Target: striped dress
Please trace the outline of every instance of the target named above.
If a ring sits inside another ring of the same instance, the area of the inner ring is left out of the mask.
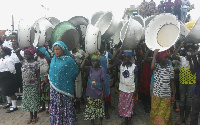
[[[173,67],[169,65],[165,67],[162,67],[158,64],[156,64],[156,68],[154,71],[154,85],[152,98],[152,102],[150,116],[150,125],[161,125],[159,124],[166,125],[172,125],[172,111],[171,96],[171,92],[170,79],[173,79],[174,77],[174,71]]]

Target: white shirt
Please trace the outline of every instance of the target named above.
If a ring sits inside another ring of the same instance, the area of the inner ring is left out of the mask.
[[[86,53],[82,50],[77,50],[79,51],[75,53],[74,56],[77,63],[81,63],[82,59],[81,59],[85,54]]]
[[[180,67],[183,67],[190,68],[190,66],[189,61],[185,58],[187,57],[181,56],[180,57]]]
[[[38,61],[40,69],[40,77],[48,76],[49,66],[48,62],[47,62],[46,58],[42,58],[38,57],[37,61]]]
[[[190,6],[190,2],[187,0],[182,0],[182,8],[186,9]]]
[[[10,56],[14,61],[14,63],[20,63],[20,61],[16,54],[14,50],[11,51],[11,56]],[[21,49],[20,54],[23,58],[24,56],[24,51],[22,50]]]
[[[134,72],[136,65],[134,64],[133,63],[131,67],[122,66],[121,64],[120,69],[120,77],[119,90],[120,90],[127,93],[131,93],[135,91],[135,83],[134,79],[135,77],[134,73],[136,72]],[[129,72],[129,75],[126,79],[123,74],[126,70],[127,71]]]
[[[5,57],[0,59],[0,72],[10,71],[11,73],[15,74],[16,73],[14,60],[9,56],[8,55],[6,56]]]

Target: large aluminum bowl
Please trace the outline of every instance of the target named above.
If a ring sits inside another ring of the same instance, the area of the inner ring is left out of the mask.
[[[53,31],[51,35],[51,40],[52,44],[56,42],[57,41],[63,41],[66,45],[68,47],[69,51],[73,50],[76,46],[77,48],[77,46],[79,42],[79,35],[78,31],[77,31],[75,26],[71,23],[67,21],[63,21],[65,22],[62,22],[57,25],[56,26]]]

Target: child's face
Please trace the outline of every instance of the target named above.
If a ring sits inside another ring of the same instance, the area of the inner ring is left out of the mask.
[[[193,54],[194,50],[192,48],[188,48],[186,53],[189,55]],[[188,54],[189,53],[191,54]]]
[[[16,42],[12,42],[12,47],[15,51],[18,47],[18,44]]]
[[[123,61],[125,62],[123,63],[129,63],[131,59],[131,57],[129,55],[125,54],[124,57]]]
[[[5,54],[3,50],[0,48],[0,57],[4,57]]]
[[[54,52],[55,56],[57,56],[58,57],[63,55],[64,53],[62,49],[60,47],[56,46],[54,48]]]
[[[98,68],[100,64],[100,61],[96,59],[93,59],[92,62],[92,66],[96,68]]]
[[[24,58],[27,60],[33,60],[34,56],[33,54],[28,51],[25,51],[24,54]]]
[[[42,57],[40,56],[44,56],[44,55],[41,51],[37,50],[37,56]]]
[[[159,59],[160,63],[165,64],[163,65],[169,64],[169,56],[164,56],[166,57],[162,57]]]

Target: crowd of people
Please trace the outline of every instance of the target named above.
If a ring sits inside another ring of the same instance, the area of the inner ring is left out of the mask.
[[[176,17],[177,15],[177,19],[181,21],[185,24],[187,22],[189,22],[190,18],[190,14],[186,14],[190,11],[191,7],[190,7],[191,5],[189,1],[190,0],[174,0],[174,2],[173,2],[170,0],[163,2],[165,1],[161,0],[159,5],[157,7],[156,4],[153,0],[151,0],[148,2],[147,2],[144,0],[143,1],[140,5],[139,8],[139,14],[144,18],[148,16],[149,16],[162,13],[170,13],[175,15]]]
[[[1,40],[0,53],[0,82],[1,94],[6,96],[7,101],[3,108],[8,109],[5,113],[11,113],[18,110],[17,105],[16,93],[20,92],[23,93],[21,109],[30,113],[30,117],[26,124],[35,123],[39,120],[38,113],[45,111],[49,114],[51,125],[58,125],[62,124],[75,125],[75,115],[81,113],[84,115],[84,120],[91,120],[91,125],[95,124],[95,119],[99,117],[101,125],[103,118],[109,119],[110,115],[108,109],[112,103],[110,88],[115,86],[119,95],[118,106],[119,117],[123,117],[124,121],[119,125],[131,125],[131,120],[134,113],[134,104],[138,99],[142,101],[146,113],[150,113],[150,125],[172,125],[172,111],[180,112],[180,119],[174,123],[180,125],[184,123],[187,125],[198,125],[199,105],[200,90],[199,79],[200,64],[198,46],[192,42],[177,41],[175,45],[166,51],[161,52],[157,49],[152,51],[148,48],[142,39],[134,50],[123,50],[121,47],[121,42],[112,48],[108,40],[102,40],[100,50],[92,54],[86,54],[84,48],[80,45],[70,51],[64,42],[58,41],[52,44],[50,43],[36,48],[32,46],[21,49],[17,40],[7,36]],[[80,108],[81,102],[86,102],[85,111],[81,112]],[[46,110],[46,104],[48,108]],[[191,120],[189,122],[189,116]]]

